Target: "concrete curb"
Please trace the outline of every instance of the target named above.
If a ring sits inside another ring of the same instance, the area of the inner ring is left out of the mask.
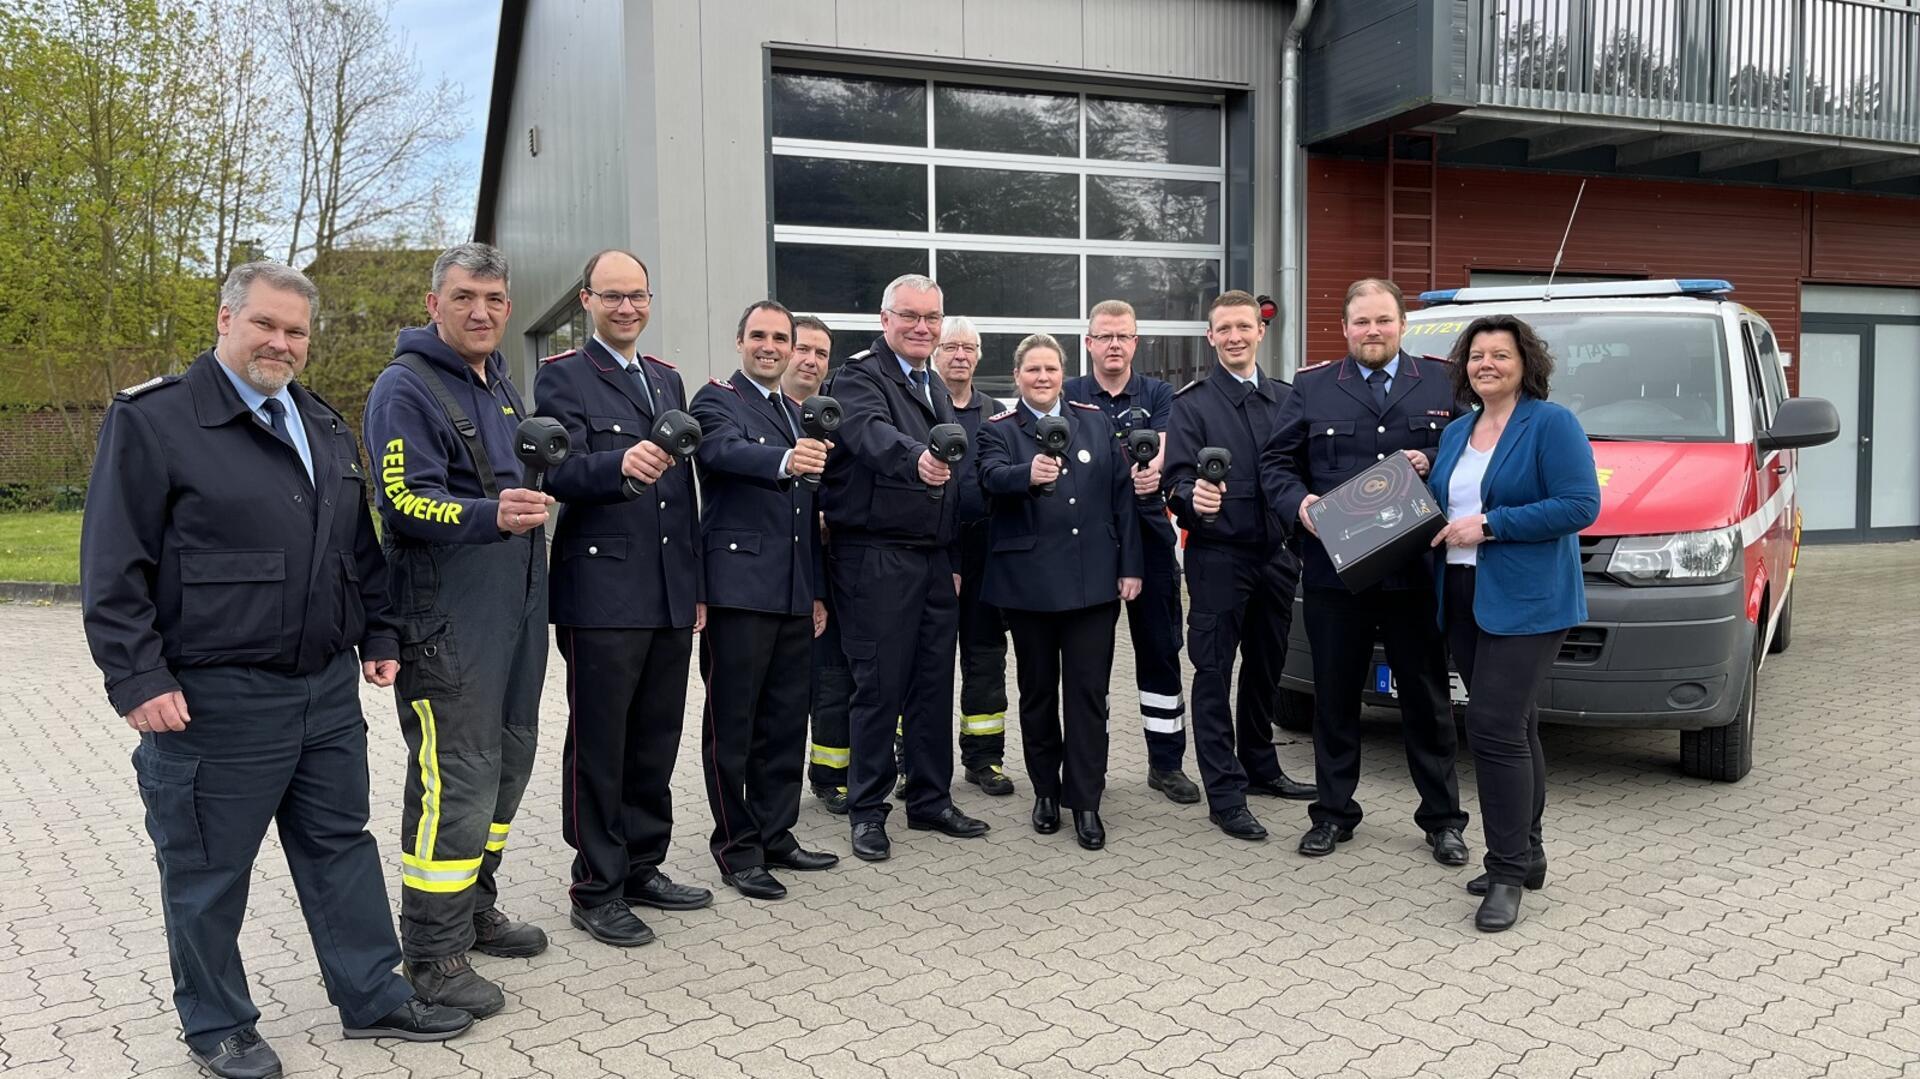
[[[0,602],[32,603],[37,602],[79,605],[81,601],[80,585],[37,582],[0,581]]]

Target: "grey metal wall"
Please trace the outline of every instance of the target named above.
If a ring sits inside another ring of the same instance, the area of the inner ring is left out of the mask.
[[[496,241],[510,260],[515,308],[503,350],[514,366],[515,379],[524,391],[530,389],[533,362],[526,335],[562,298],[571,303],[581,264],[594,249],[625,244],[629,230],[628,130],[622,125],[632,99],[626,88],[623,4],[618,0],[530,3],[498,194]],[[537,128],[539,155],[529,152],[528,128]]]
[[[1467,0],[1324,0],[1316,9],[1304,46],[1302,142],[1309,145],[1435,102],[1467,104]]]
[[[653,266],[658,302],[642,347],[679,365],[689,384],[734,369],[731,334],[743,305],[766,295],[769,286],[763,56],[768,43],[1029,66],[1059,74],[1059,69],[1241,84],[1254,95],[1254,282],[1264,290],[1277,285],[1278,215],[1279,41],[1292,5],[1281,0],[724,0],[633,0],[624,7],[623,43],[627,51],[626,175],[612,192],[575,193],[556,187],[563,177],[525,167],[524,152],[502,179],[501,236],[530,246],[522,257],[543,268],[516,288],[515,333],[524,333],[550,297],[532,286],[566,287],[544,270],[553,256],[533,248],[575,244],[582,226],[543,201],[557,197],[580,203],[624,195],[629,242]],[[530,19],[545,31],[537,46],[530,28],[514,122],[522,137],[531,117],[562,130],[568,122],[541,112],[559,106],[550,81],[556,66],[579,72],[578,58],[615,37],[563,37],[554,27],[579,23],[552,8],[570,9],[569,1],[532,3]],[[563,182],[603,180],[604,169],[569,169]],[[590,127],[604,123],[604,101],[593,115],[570,123]],[[534,102],[526,89],[530,79],[548,95]],[[582,52],[553,52],[568,42]]]

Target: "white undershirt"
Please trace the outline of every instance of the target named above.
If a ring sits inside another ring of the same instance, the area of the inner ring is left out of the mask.
[[[1469,443],[1465,447],[1450,477],[1448,491],[1448,520],[1453,521],[1482,512],[1481,489],[1491,452],[1477,450]],[[1477,565],[1478,545],[1466,547],[1447,547],[1446,562],[1451,565]]]

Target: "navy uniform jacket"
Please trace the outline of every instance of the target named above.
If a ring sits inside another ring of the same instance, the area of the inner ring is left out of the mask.
[[[1175,389],[1164,380],[1135,372],[1118,395],[1108,394],[1093,374],[1078,376],[1065,382],[1063,393],[1066,400],[1098,406],[1113,425],[1115,440],[1124,446],[1124,437],[1141,424],[1132,414],[1137,408],[1149,414],[1144,424],[1159,433],[1169,431]],[[1170,534],[1171,528],[1166,519],[1164,497],[1157,493],[1147,497],[1136,497],[1135,503],[1141,518],[1153,526]]]
[[[397,659],[397,630],[388,605],[385,564],[367,506],[366,479],[351,430],[337,412],[296,382],[289,387],[306,432],[313,466],[312,483],[297,453],[250,412],[210,351],[201,355],[183,376],[168,376],[120,393],[105,416],[86,503],[81,550],[84,631],[114,709],[124,715],[155,696],[180,689],[173,672],[176,668],[233,664],[297,675],[319,671],[341,651],[358,646],[362,660]]]
[[[1067,402],[1061,412],[1071,425],[1071,442],[1053,495],[1040,494],[1030,486],[1030,462],[1040,451],[1033,411],[1021,402],[981,424],[979,481],[991,507],[988,557],[981,599],[1000,608],[1033,611],[1073,611],[1118,600],[1118,578],[1143,576],[1143,557],[1128,464],[1107,420],[1095,406]]]
[[[1275,432],[1262,450],[1261,475],[1269,500],[1285,522],[1300,533],[1304,549],[1304,580],[1308,587],[1345,589],[1319,540],[1297,524],[1300,504],[1308,493],[1324,495],[1387,456],[1402,450],[1420,450],[1431,460],[1455,410],[1450,363],[1433,357],[1417,358],[1402,351],[1384,412],[1376,407],[1362,367],[1350,357],[1301,369]],[[1377,587],[1396,589],[1432,587],[1425,559],[1416,559],[1386,577]]]
[[[912,391],[900,363],[882,337],[832,374],[823,392],[842,404],[843,421],[835,436],[836,449],[830,454],[820,494],[826,521],[836,544],[874,543],[916,547],[949,547],[953,543],[958,510],[957,479],[965,464],[954,466],[945,497],[935,500],[919,476],[918,460],[927,447],[929,430],[936,424],[958,422],[949,394],[939,377],[928,368],[932,405]]]
[[[486,498],[466,448],[440,404],[412,371],[390,365],[377,378],[365,405],[363,430],[380,477],[376,501],[389,541],[401,546],[502,542],[511,535],[498,529],[498,500]],[[427,360],[476,427],[499,490],[516,487],[523,483],[513,435],[525,411],[497,351],[486,361],[487,379],[483,384],[463,359],[441,340],[431,327],[402,330],[396,340],[395,354],[417,353]]]
[[[814,493],[783,471],[783,458],[795,445],[800,423],[800,409],[776,388],[769,399],[743,372],[736,371],[730,381],[711,380],[695,394],[691,410],[704,431],[697,458],[701,491],[706,601],[711,605],[786,615],[810,615],[814,598],[824,598],[818,564],[818,531]]]
[[[1189,531],[1189,543],[1234,545],[1259,549],[1263,558],[1273,546],[1283,543],[1288,533],[1261,492],[1259,451],[1276,427],[1284,402],[1289,399],[1290,384],[1261,372],[1254,387],[1245,386],[1217,361],[1209,374],[1182,387],[1175,395],[1163,468],[1163,488],[1181,526]],[[1207,446],[1229,449],[1232,458],[1221,510],[1213,524],[1207,523],[1190,507],[1198,452]]]
[[[959,498],[958,525],[964,541],[976,535],[984,542],[985,524],[991,511],[978,480],[978,452],[970,452],[956,475],[957,493]],[[957,420],[967,432],[970,448],[979,446],[979,435],[984,419],[1004,411],[1008,406],[997,399],[980,391],[976,387],[966,406],[954,405]]]
[[[535,380],[536,413],[558,420],[569,431],[570,456],[548,473],[544,489],[565,505],[554,533],[549,592],[549,618],[553,624],[584,628],[691,628],[697,603],[706,601],[693,468],[678,462],[642,492],[621,473],[621,459],[663,412],[687,407],[683,383],[676,369],[652,356],[641,356],[649,393],[608,348],[592,339],[583,350],[566,352],[544,361]]]

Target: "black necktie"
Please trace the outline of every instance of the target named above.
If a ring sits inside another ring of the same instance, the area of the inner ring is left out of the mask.
[[[649,386],[640,362],[636,361],[627,365],[626,370],[635,377],[644,398],[649,392]]]
[[[1387,407],[1388,383],[1388,375],[1384,368],[1372,370],[1367,377],[1376,408],[1383,413]]]
[[[270,430],[284,443],[291,448],[298,449],[291,436],[287,423],[285,406],[278,399],[268,398],[263,402],[262,409],[268,414]]]
[[[916,393],[931,409],[932,405],[928,383],[928,373],[923,369],[909,371],[909,378],[913,385]]]

